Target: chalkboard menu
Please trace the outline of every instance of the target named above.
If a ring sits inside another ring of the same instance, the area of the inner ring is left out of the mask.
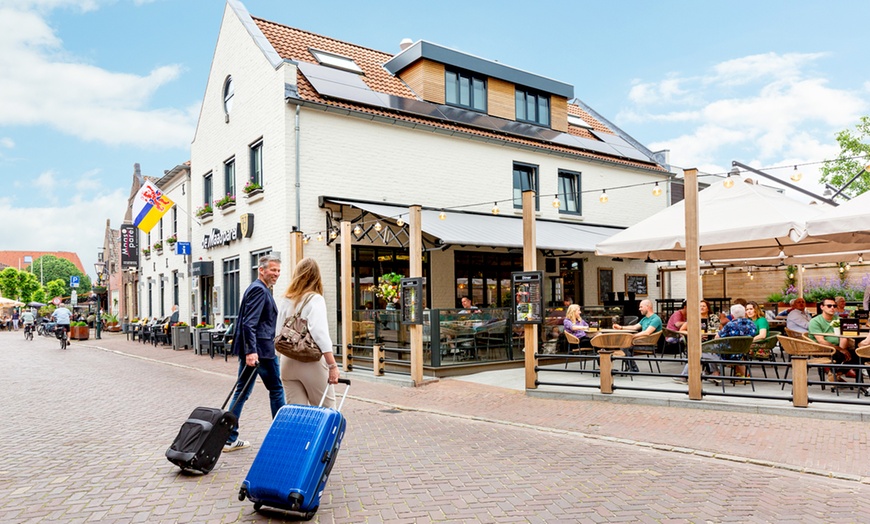
[[[543,321],[543,272],[537,271],[529,272],[514,272],[511,274],[512,278],[512,286],[515,298],[515,304],[513,310],[514,323],[519,324],[541,324]]]
[[[613,291],[613,268],[598,268],[598,303],[603,304],[609,300],[610,295]]]
[[[415,277],[413,278],[402,278],[400,282],[401,292],[401,319],[403,325],[423,325],[423,277]]]
[[[647,275],[635,274],[625,274],[625,284],[626,292],[635,294],[635,296],[648,296]]]

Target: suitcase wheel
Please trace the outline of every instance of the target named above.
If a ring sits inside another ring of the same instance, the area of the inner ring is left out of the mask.
[[[255,503],[253,507],[255,512],[259,512],[262,507],[262,504],[260,503]]]
[[[311,510],[311,511],[304,514],[303,518],[306,522],[310,520],[314,517],[316,513],[319,508],[319,506],[315,507]]]
[[[239,501],[244,501],[247,495],[247,491],[243,486],[239,491],[238,497]]]

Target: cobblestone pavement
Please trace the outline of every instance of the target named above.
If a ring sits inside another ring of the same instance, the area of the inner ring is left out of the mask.
[[[416,389],[357,381],[344,408],[349,423],[348,433],[315,522],[373,522],[867,522],[870,511],[870,458],[867,423],[598,402],[534,398],[515,391],[448,379]],[[162,456],[184,419],[198,405],[219,406],[233,385],[236,362],[126,341],[124,335],[104,334],[103,340],[78,342],[62,352],[55,340],[40,337],[26,343],[20,333],[0,333],[0,377],[9,392],[0,437],[7,445],[0,459],[0,522],[283,522],[288,514],[277,512],[254,513],[251,503],[237,501],[237,491],[269,426],[266,390],[259,383],[241,419],[241,437],[253,441],[252,449],[223,455],[217,468],[207,476],[182,474]]]

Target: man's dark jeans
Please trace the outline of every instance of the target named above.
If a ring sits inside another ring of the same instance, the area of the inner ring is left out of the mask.
[[[257,371],[264,384],[269,391],[271,411],[273,419],[279,410],[285,403],[284,391],[280,375],[279,363],[277,358],[270,359],[260,359]],[[251,372],[251,368],[247,366],[244,359],[240,359],[239,364],[238,380],[235,393],[230,404],[232,412],[240,419],[242,410],[253,389],[256,379],[255,377],[243,393],[242,389]],[[238,427],[234,427],[227,443],[235,442],[239,436]]]

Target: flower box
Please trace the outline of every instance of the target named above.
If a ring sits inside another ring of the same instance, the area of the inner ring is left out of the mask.
[[[89,329],[87,325],[81,326],[75,325],[77,326],[70,326],[70,331],[69,338],[75,340],[89,340]]]
[[[180,326],[176,325],[171,327],[172,346],[173,350],[187,349],[192,347],[191,341],[190,326]]]

